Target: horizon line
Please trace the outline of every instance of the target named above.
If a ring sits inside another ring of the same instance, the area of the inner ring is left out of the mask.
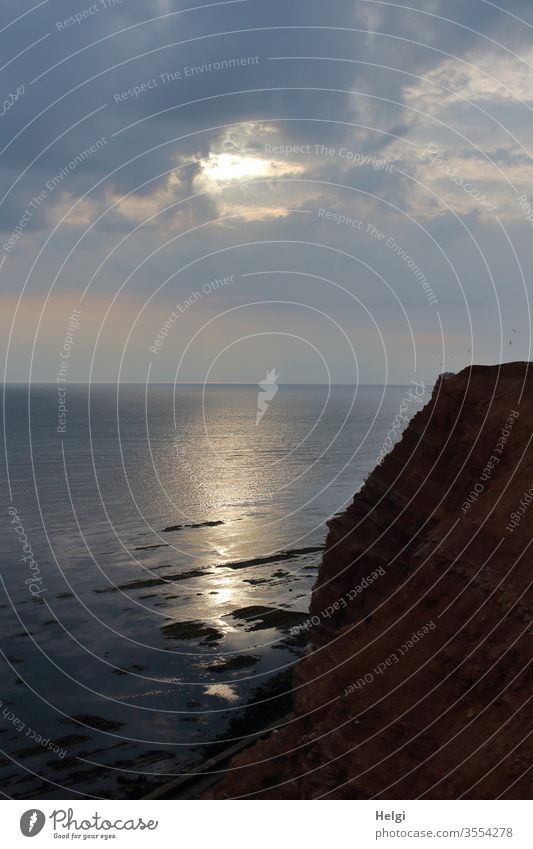
[[[119,383],[111,381],[73,381],[62,384],[66,386],[177,386],[244,386],[257,387],[259,382],[212,381],[208,382],[186,381],[179,382],[167,381],[154,381],[149,383],[138,381],[123,381]],[[397,386],[402,387],[410,385],[402,383],[313,383],[302,382],[298,383],[278,383],[279,386],[349,387],[366,386]],[[7,381],[2,383],[3,386],[55,386],[62,385],[55,381],[33,381],[29,383],[24,381]]]

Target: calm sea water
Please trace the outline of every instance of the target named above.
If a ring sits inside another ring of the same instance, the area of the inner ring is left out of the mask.
[[[307,609],[326,534],[325,521],[348,503],[371,470],[407,390],[401,387],[359,387],[281,386],[257,426],[257,386],[150,386],[68,386],[64,432],[58,432],[58,392],[55,386],[7,387],[5,391],[5,505],[0,528],[2,676],[0,730],[2,790],[11,797],[67,798],[137,796],[210,756],[220,734],[230,735],[247,702],[263,701],[274,676],[294,665],[303,647],[290,638],[290,628]],[[409,414],[420,406],[411,401]]]

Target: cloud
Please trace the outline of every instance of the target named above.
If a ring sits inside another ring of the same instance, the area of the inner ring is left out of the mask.
[[[376,0],[339,0],[334,5],[315,0],[197,4],[167,0],[151,4],[128,0],[61,26],[74,13],[68,0],[40,6],[11,26],[8,22],[21,14],[17,0],[3,0],[0,38],[5,49],[4,92],[24,86],[24,94],[1,118],[5,150],[0,157],[1,241],[5,242],[49,180],[63,174],[4,259],[2,284],[8,298],[21,288],[43,243],[67,212],[28,279],[28,291],[42,293],[51,285],[76,295],[94,274],[93,292],[111,297],[123,286],[127,315],[151,298],[167,307],[167,291],[182,297],[211,275],[282,267],[322,275],[356,288],[390,333],[398,319],[397,304],[361,265],[327,249],[328,244],[363,260],[386,279],[416,321],[435,321],[404,265],[372,237],[349,228],[327,226],[316,217],[320,207],[361,220],[400,242],[421,267],[432,269],[443,311],[462,325],[466,308],[438,248],[442,243],[469,280],[467,289],[477,305],[486,291],[486,277],[465,226],[481,244],[499,245],[501,255],[510,256],[494,212],[509,229],[525,260],[529,258],[528,229],[516,195],[533,196],[533,172],[527,151],[531,142],[531,6],[526,0],[510,0],[504,11],[483,0],[413,0],[413,8]],[[304,283],[270,278],[260,293],[290,293],[342,314],[343,300],[329,301],[316,281]],[[191,326],[204,313],[253,294],[250,277],[247,283],[213,296],[187,315]],[[429,144],[441,148],[447,173],[423,153]],[[106,142],[88,157],[82,154],[103,137]],[[495,210],[482,207],[479,196],[486,195]],[[523,313],[525,303],[517,297],[513,308]],[[398,370],[407,363],[403,344]],[[420,234],[434,232],[435,244]]]

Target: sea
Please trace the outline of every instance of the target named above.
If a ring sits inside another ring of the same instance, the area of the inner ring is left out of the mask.
[[[0,791],[9,798],[138,798],[208,762],[222,747],[255,740],[259,730],[283,719],[289,707],[290,673],[304,649],[310,594],[318,572],[329,519],[348,505],[384,450],[400,438],[406,420],[429,398],[430,387],[418,401],[408,387],[281,385],[264,389],[251,385],[69,385],[61,396],[56,385],[8,385],[4,389],[2,515],[0,523],[0,642],[2,673],[0,696]]]

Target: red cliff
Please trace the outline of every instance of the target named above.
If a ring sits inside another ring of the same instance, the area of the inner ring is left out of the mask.
[[[309,646],[294,672],[294,712],[287,724],[234,759],[223,781],[209,794],[213,798],[446,798],[526,798],[531,750],[527,737],[533,724],[528,702],[532,690],[528,668],[531,658],[531,526],[533,518],[533,382],[530,363],[514,363],[496,367],[475,366],[437,382],[430,402],[411,421],[401,440],[370,476],[345,513],[330,522],[325,554],[311,600]]]

